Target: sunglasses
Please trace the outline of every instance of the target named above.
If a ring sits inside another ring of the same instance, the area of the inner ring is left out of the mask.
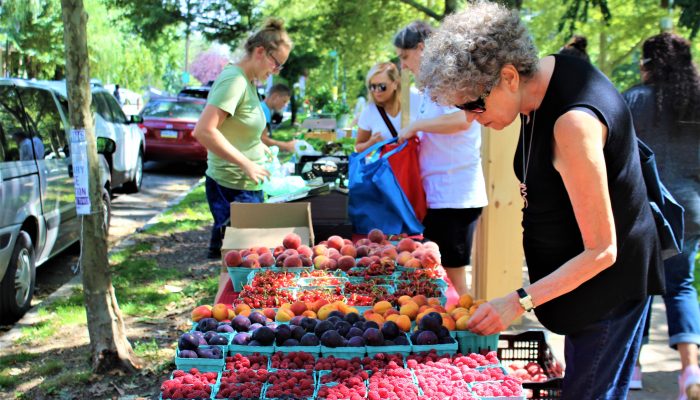
[[[369,86],[369,90],[372,92],[385,92],[387,89],[387,84],[383,83],[378,83],[380,84],[370,84]]]
[[[284,67],[271,53],[272,52],[268,52],[267,55],[273,60],[275,67],[274,66],[274,71],[277,72],[281,71]]]
[[[483,113],[486,111],[485,102],[485,98],[490,95],[490,91],[486,91],[477,99],[473,101],[467,102],[460,104],[454,106],[461,110],[476,113]]]

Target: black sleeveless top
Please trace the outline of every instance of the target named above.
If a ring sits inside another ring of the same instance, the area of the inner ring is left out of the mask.
[[[551,331],[561,334],[575,333],[587,325],[600,319],[607,311],[628,300],[642,299],[649,295],[663,293],[663,267],[657,235],[641,171],[635,133],[630,113],[625,102],[613,85],[603,74],[589,63],[574,57],[555,55],[555,65],[552,77],[540,107],[524,128],[520,138],[514,160],[516,176],[523,181],[523,156],[527,157],[530,144],[531,148],[526,180],[528,207],[523,209],[523,244],[531,282],[535,282],[552,272],[584,250],[582,238],[567,191],[560,175],[553,165],[553,128],[557,119],[569,110],[582,107],[591,110],[609,130],[604,149],[609,191],[617,238],[617,258],[615,264],[572,291],[537,307],[535,311],[540,322]],[[535,124],[531,142],[530,135],[533,119]]]

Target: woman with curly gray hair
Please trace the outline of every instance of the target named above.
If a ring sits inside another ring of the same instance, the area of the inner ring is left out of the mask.
[[[650,295],[663,292],[661,251],[640,167],[636,138],[629,110],[621,96],[605,76],[585,61],[570,57],[555,55],[538,60],[535,47],[517,12],[489,2],[477,2],[466,11],[448,17],[441,28],[426,41],[419,81],[439,103],[452,104],[466,112],[467,119],[498,130],[508,126],[520,115],[521,133],[514,160],[514,166],[523,199],[523,243],[531,284],[481,306],[469,321],[469,329],[480,334],[492,334],[503,330],[526,311],[534,310],[541,323],[554,332],[566,335],[566,375],[564,379],[564,398],[597,399],[625,399],[641,336]]]

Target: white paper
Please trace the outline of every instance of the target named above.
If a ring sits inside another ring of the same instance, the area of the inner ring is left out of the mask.
[[[89,186],[87,146],[84,129],[71,129],[71,156],[74,181],[76,209],[78,215],[87,215],[91,213],[91,208],[89,192]]]

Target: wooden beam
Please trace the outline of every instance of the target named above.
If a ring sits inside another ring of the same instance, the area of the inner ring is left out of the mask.
[[[402,129],[406,127],[410,124],[410,103],[411,95],[410,97],[411,73],[406,68],[401,71],[401,127]]]
[[[473,275],[474,296],[488,300],[502,296],[522,286],[522,269],[524,261],[524,255],[522,247],[522,229],[521,224],[523,203],[519,193],[518,181],[513,170],[513,158],[519,135],[520,123],[518,119],[501,131],[494,131],[488,128],[482,128],[482,161],[489,204],[483,211],[477,231]]]

